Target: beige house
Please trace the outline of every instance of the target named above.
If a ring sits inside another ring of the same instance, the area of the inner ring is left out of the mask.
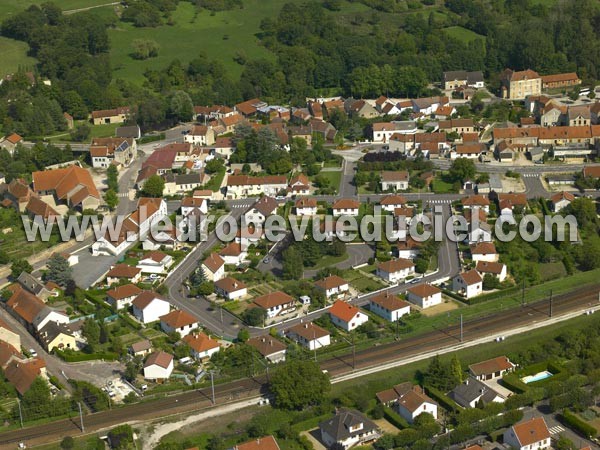
[[[93,111],[91,114],[91,120],[94,125],[107,124],[122,123],[126,121],[129,115],[130,111],[130,107],[119,107],[114,109]]]
[[[530,69],[523,71],[514,71],[510,69],[506,69],[500,74],[501,88],[501,97],[507,99],[523,99],[532,95],[540,95],[542,90],[542,79],[538,73]]]

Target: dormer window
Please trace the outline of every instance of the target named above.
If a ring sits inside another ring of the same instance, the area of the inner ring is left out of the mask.
[[[360,424],[356,424],[349,427],[349,431],[353,433],[354,432],[356,432],[362,429],[363,427],[363,423],[358,423]]]

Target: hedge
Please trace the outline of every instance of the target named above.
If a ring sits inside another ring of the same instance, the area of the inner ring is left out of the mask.
[[[113,361],[118,359],[118,355],[116,353],[108,352],[100,352],[91,354],[79,352],[68,353],[54,348],[54,352],[62,359],[67,362],[79,362],[95,360],[100,360]]]
[[[142,329],[142,325],[134,320],[127,314],[126,313],[124,314],[119,314],[120,319],[127,323],[129,326],[136,330],[138,330]]]
[[[328,413],[323,415],[315,417],[296,423],[291,426],[292,430],[298,433],[305,430],[309,430],[318,427],[319,423],[324,421],[330,418],[332,414]]]
[[[587,438],[591,438],[597,434],[596,428],[590,425],[581,419],[569,410],[566,408],[560,416],[564,424],[578,432],[583,435]]]
[[[406,420],[393,410],[389,407],[387,405],[384,409],[384,418],[394,426],[398,428],[398,429],[402,429],[409,428],[409,424]]]
[[[461,410],[460,406],[453,400],[445,394],[437,389],[430,386],[425,386],[425,390],[430,397],[435,400],[445,409],[450,412],[457,412]]]
[[[503,376],[502,381],[502,385],[514,392],[520,394],[525,393],[528,389],[527,384],[522,381],[519,376],[514,373],[510,373]]]

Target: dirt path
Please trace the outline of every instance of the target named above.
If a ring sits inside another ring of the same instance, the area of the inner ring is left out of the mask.
[[[67,15],[85,11],[93,9],[102,7],[119,5],[121,3],[119,2],[112,2],[110,3],[109,3],[98,5],[82,8],[70,10],[67,10],[63,11],[63,14]]]

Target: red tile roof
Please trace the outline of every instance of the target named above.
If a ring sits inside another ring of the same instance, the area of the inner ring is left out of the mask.
[[[220,269],[225,263],[223,259],[219,254],[215,253],[211,253],[203,262],[203,266],[204,265],[213,273]]]
[[[32,324],[35,318],[46,306],[43,301],[33,294],[23,288],[19,285],[15,285],[12,296],[9,299],[6,304],[20,317],[28,323]]]
[[[336,275],[332,275],[320,280],[316,281],[315,286],[319,287],[324,290],[329,290],[334,288],[343,286],[348,284],[348,282],[342,278]]]
[[[267,436],[265,437],[259,438],[239,444],[233,447],[234,450],[280,450],[280,448],[275,440],[273,436]]]
[[[437,294],[443,292],[439,288],[427,283],[423,283],[412,287],[407,290],[417,296],[421,298],[426,298]]]
[[[133,278],[141,272],[141,269],[124,264],[117,264],[107,273],[106,277],[117,278]]]
[[[40,375],[41,375],[42,369],[46,367],[45,363],[42,359],[36,358],[23,361],[12,360],[5,369],[5,375],[9,382],[14,385],[18,392],[22,395],[26,393],[35,379]]]
[[[152,365],[157,365],[165,369],[169,367],[173,360],[173,356],[163,351],[159,351],[151,354],[147,359],[144,365],[144,369]]]
[[[335,202],[332,206],[333,209],[357,209],[360,207],[360,203],[358,201],[351,199],[340,199]]]
[[[198,322],[196,318],[190,314],[182,310],[175,310],[165,315],[160,317],[160,321],[164,323],[170,327],[176,329],[195,324]]]
[[[457,276],[460,276],[468,286],[474,285],[478,283],[482,282],[482,278],[478,272],[474,269],[471,269],[471,270],[461,273]]]
[[[534,443],[544,440],[548,440],[551,436],[547,426],[543,417],[536,417],[526,421],[513,425],[512,429],[522,447],[526,447]]]
[[[388,261],[378,264],[378,268],[388,273],[394,273],[409,268],[414,267],[414,263],[410,260],[402,258],[392,260]]]
[[[338,300],[329,308],[329,313],[334,316],[345,322],[349,322],[361,311],[356,307],[343,301]]]
[[[189,334],[184,337],[183,340],[185,342],[196,352],[201,353],[215,348],[219,348],[220,344],[216,341],[212,339],[204,333],[201,332],[197,334]]]
[[[281,291],[276,291],[261,296],[254,299],[253,303],[265,309],[273,308],[273,307],[285,305],[294,302],[293,298],[287,294]]]
[[[470,371],[476,376],[490,374],[504,370],[510,370],[514,368],[514,366],[509,360],[506,356],[500,356],[495,358],[477,363],[469,366]]]
[[[408,307],[410,307],[409,303],[400,299],[394,295],[390,295],[386,290],[386,292],[376,296],[370,300],[372,302],[390,311],[394,311]]]
[[[146,290],[138,294],[136,298],[133,300],[132,304],[137,308],[141,310],[145,309],[154,299],[158,299],[166,301],[163,297],[153,291]]]
[[[116,300],[122,299],[134,296],[136,296],[142,292],[142,290],[136,286],[132,284],[127,284],[125,285],[119,286],[106,292],[107,296],[108,296]]]

